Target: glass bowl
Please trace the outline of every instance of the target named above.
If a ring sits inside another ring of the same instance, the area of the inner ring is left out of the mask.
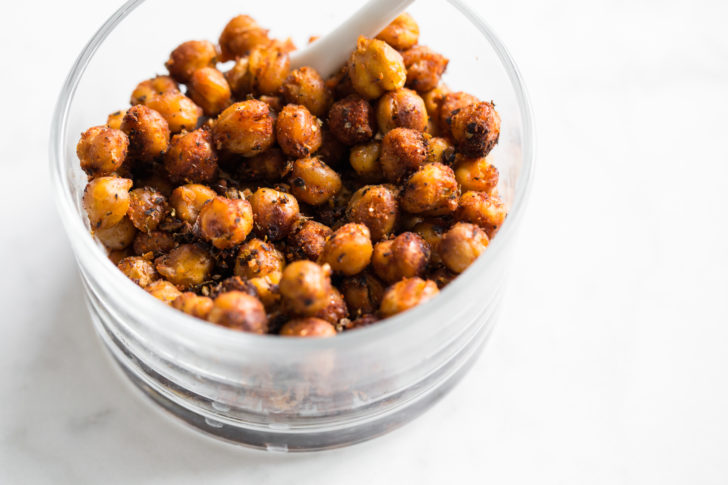
[[[495,323],[516,230],[524,208],[533,168],[534,144],[532,118],[526,92],[514,62],[490,28],[459,0],[417,1],[410,10],[421,26],[421,42],[448,56],[451,61],[444,79],[450,86],[496,102],[502,121],[501,139],[492,155],[502,175],[499,188],[510,211],[505,223],[482,257],[431,301],[385,321],[329,339],[296,339],[238,333],[185,315],[152,298],[118,271],[89,232],[81,201],[85,180],[74,151],[81,131],[105,122],[107,114],[127,106],[129,94],[138,81],[164,71],[163,63],[174,46],[188,39],[216,39],[225,23],[236,14],[247,13],[271,29],[274,37],[292,37],[300,47],[310,35],[324,33],[352,12],[350,3],[315,0],[304,2],[243,2],[223,0],[202,4],[188,0],[127,1],[95,34],[73,65],[60,95],[52,125],[50,152],[52,181],[56,202],[79,267],[92,320],[102,342],[131,381],[163,408],[200,430],[229,441],[263,449],[283,451],[318,450],[360,442],[396,428],[427,409],[460,379],[478,356]]]

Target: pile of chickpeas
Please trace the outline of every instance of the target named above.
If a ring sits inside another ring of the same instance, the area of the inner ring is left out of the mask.
[[[507,215],[497,191],[499,173],[488,155],[499,139],[500,119],[492,103],[450,89],[440,81],[449,59],[418,43],[419,27],[410,15],[402,14],[373,39],[360,37],[345,67],[327,80],[309,66],[290,70],[289,53],[296,48],[291,41],[274,40],[254,19],[242,14],[227,23],[216,45],[208,41],[187,41],[174,49],[165,65],[169,73],[140,82],[131,94],[131,108],[110,114],[106,123],[83,132],[76,151],[89,180],[82,199],[93,233],[108,250],[110,258],[126,276],[156,298],[192,316],[236,330],[301,337],[324,337],[366,326],[427,301],[484,252]]]

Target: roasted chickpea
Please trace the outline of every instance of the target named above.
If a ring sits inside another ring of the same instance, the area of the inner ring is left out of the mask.
[[[373,141],[368,143],[352,147],[350,151],[349,158],[350,164],[356,173],[361,176],[363,180],[373,181],[381,179],[382,171],[379,159],[381,151],[381,142]]]
[[[499,173],[496,167],[490,163],[486,157],[476,157],[472,158],[457,154],[455,157],[455,176],[463,191],[475,191],[490,192],[498,185]]]
[[[160,278],[153,264],[149,261],[140,257],[133,256],[122,259],[117,265],[121,272],[136,284],[143,288],[147,287],[147,286]]]
[[[428,140],[427,147],[428,152],[427,157],[427,163],[433,163],[437,162],[449,165],[453,163],[456,156],[454,148],[450,142],[444,138],[438,137],[433,137]]]
[[[371,260],[373,249],[369,230],[365,224],[347,223],[337,230],[327,239],[322,253],[320,257],[320,263],[329,263],[333,271],[347,275],[353,275],[358,273],[368,266]]]
[[[330,130],[338,140],[347,145],[352,145],[365,142],[371,139],[376,132],[376,127],[375,114],[369,102],[365,99],[357,95],[350,95],[333,104],[328,114],[328,125]]]
[[[263,305],[259,299],[246,293],[238,291],[230,291],[221,294],[215,298],[213,305],[206,320],[236,330],[260,334],[266,333],[268,329],[267,320],[267,316]]]
[[[184,292],[172,301],[171,306],[176,309],[195,317],[206,320],[213,306],[213,301],[211,298],[204,296],[200,296],[192,292]]]
[[[315,117],[302,105],[287,104],[279,114],[276,121],[276,139],[283,152],[287,155],[294,158],[300,158],[308,156],[318,150],[322,143],[322,135],[319,120]]]
[[[251,51],[248,60],[248,70],[252,78],[254,91],[258,94],[271,95],[276,95],[280,90],[289,73],[290,67],[290,60],[288,52],[280,46],[273,44],[269,44],[264,46],[258,46]]]
[[[447,92],[442,97],[439,103],[439,114],[438,125],[444,137],[448,137],[452,136],[451,125],[451,118],[453,114],[472,104],[476,104],[480,101],[474,96],[464,92]]]
[[[206,203],[200,210],[197,221],[198,228],[200,235],[218,249],[229,249],[243,242],[251,231],[253,227],[253,215],[250,203],[243,199],[230,199],[218,196]]]
[[[132,185],[132,181],[128,179],[110,176],[96,178],[90,181],[84,190],[83,205],[87,213],[92,230],[107,229],[119,223],[126,214],[130,204],[129,190]]]
[[[243,99],[248,95],[253,93],[254,84],[254,80],[248,68],[249,65],[247,56],[236,60],[234,65],[223,74],[230,88],[233,95],[239,99]]]
[[[212,288],[209,295],[214,299],[221,294],[231,291],[239,291],[257,297],[257,291],[255,286],[251,284],[249,280],[245,280],[238,276],[233,276],[226,278]]]
[[[311,316],[328,306],[331,289],[332,289],[329,274],[330,270],[310,261],[294,261],[284,269],[279,286],[286,307],[295,314],[303,316]]]
[[[206,129],[198,129],[194,131],[174,135],[164,159],[164,165],[170,179],[176,183],[202,183],[214,181],[218,172],[218,156],[213,146],[212,133]]]
[[[377,275],[389,284],[404,278],[424,275],[430,259],[430,248],[423,238],[413,232],[404,232],[393,239],[380,242],[375,246],[372,258],[372,266]]]
[[[340,142],[336,136],[325,126],[322,127],[322,143],[316,155],[323,161],[330,166],[339,166],[342,161],[346,160],[349,154],[347,146]]]
[[[379,311],[382,317],[389,317],[410,309],[435,297],[440,292],[436,283],[430,280],[424,280],[418,277],[406,278],[392,285],[385,291]]]
[[[196,104],[202,108],[205,115],[209,116],[213,116],[218,114],[230,104],[232,94],[229,84],[221,72],[213,67],[204,67],[195,71],[191,76],[188,87],[188,95]]]
[[[428,279],[430,279],[436,283],[439,289],[442,289],[455,279],[459,275],[446,268],[448,267],[440,266],[435,269],[435,270],[428,274]]]
[[[252,278],[246,281],[253,287],[254,287],[258,297],[268,312],[278,307],[281,297],[278,285],[282,276],[282,272],[278,271],[274,271],[264,276]]]
[[[411,213],[436,216],[447,214],[457,209],[459,193],[457,182],[453,170],[449,167],[440,163],[430,163],[419,168],[405,183],[400,202],[403,209]]]
[[[447,268],[456,273],[461,273],[475,261],[486,249],[489,243],[489,239],[486,233],[480,227],[469,223],[459,222],[452,226],[445,234],[440,243],[439,250],[441,258]]]
[[[283,95],[288,103],[296,104],[305,106],[314,116],[321,117],[325,115],[333,101],[332,94],[325,85],[324,81],[316,70],[307,66],[291,71],[282,86]]]
[[[120,168],[126,158],[129,142],[127,135],[122,131],[104,126],[97,126],[91,128],[83,133],[77,145],[76,151],[82,169],[91,177],[108,175]]]
[[[398,52],[385,42],[377,39],[368,39],[362,36],[358,40],[356,49],[352,54],[348,62],[349,75],[352,85],[358,94],[369,99],[376,99],[386,92],[402,88],[406,80],[406,71],[402,57]]]
[[[397,90],[385,93],[379,100],[377,106],[377,120],[380,131],[384,133],[398,127],[410,128],[419,131],[425,131],[428,123],[428,117],[425,105],[423,99],[415,92],[409,89],[402,88]]]
[[[107,120],[106,126],[111,129],[120,130],[121,128],[121,123],[126,113],[126,110],[118,110],[108,115]]]
[[[375,323],[379,321],[379,319],[376,315],[370,314],[364,314],[354,320],[349,322],[349,324],[345,326],[344,330],[353,330],[365,327]]]
[[[155,268],[161,275],[180,289],[184,290],[201,284],[208,280],[211,272],[214,266],[214,261],[210,253],[200,245],[196,244],[184,244],[155,259]]]
[[[263,277],[273,272],[281,272],[285,264],[285,259],[282,253],[272,245],[257,238],[253,238],[242,245],[238,253],[235,264],[234,274],[243,278],[248,279]]]
[[[451,115],[450,129],[458,151],[465,155],[473,157],[485,157],[498,142],[500,131],[500,118],[492,103],[482,102],[466,106]]]
[[[167,122],[171,133],[177,133],[183,130],[191,131],[197,127],[199,119],[203,114],[203,110],[190,99],[179,91],[170,91],[160,94],[154,95],[147,99],[145,105],[161,114]]]
[[[120,250],[112,250],[108,252],[108,257],[111,262],[116,266],[123,259],[132,255],[131,251],[128,248]]]
[[[446,94],[450,92],[449,88],[444,83],[439,83],[435,88],[422,94],[422,97],[426,107],[431,122],[434,118],[439,124],[440,120],[440,108]]]
[[[225,62],[240,57],[247,56],[254,47],[270,43],[270,39],[268,36],[268,31],[260,27],[256,21],[247,15],[238,15],[229,21],[225,27],[219,39],[219,43],[221,51],[221,61]]]
[[[156,77],[140,82],[131,94],[130,105],[145,104],[148,99],[155,95],[161,94],[170,91],[179,91],[179,86],[175,80],[168,76],[156,76]]]
[[[323,251],[326,240],[333,232],[329,227],[317,221],[306,219],[299,219],[293,226],[288,238],[289,260],[294,260],[307,259],[313,261],[317,261]]]
[[[276,115],[282,110],[285,104],[285,100],[280,96],[261,95],[257,97],[259,100],[264,102],[268,105],[272,112]]]
[[[144,232],[138,232],[133,242],[133,248],[134,254],[141,256],[146,256],[150,254],[152,256],[158,256],[168,252],[175,248],[177,244],[173,237],[168,233],[161,231],[152,231],[148,233]]]
[[[335,288],[332,289],[328,297],[328,303],[325,307],[314,314],[313,317],[322,319],[334,324],[338,323],[342,319],[348,317],[348,309],[341,293]]]
[[[385,42],[394,48],[400,51],[408,49],[418,43],[419,35],[419,26],[411,15],[407,13],[403,13],[396,18],[375,37]]]
[[[196,184],[187,184],[175,188],[170,197],[170,204],[178,218],[193,225],[196,220],[200,210],[206,202],[213,199],[216,195],[215,191],[204,185]]]
[[[126,133],[129,139],[129,150],[131,155],[137,159],[147,162],[159,158],[164,155],[168,147],[170,134],[170,128],[164,117],[158,112],[144,105],[135,105],[128,110],[122,121],[121,130]]]
[[[160,279],[151,283],[145,287],[145,291],[165,303],[169,304],[182,294],[182,293],[175,285],[168,281]]]
[[[347,217],[350,221],[365,224],[370,230],[373,242],[386,237],[393,232],[399,212],[397,196],[393,188],[385,185],[370,185],[363,187],[356,191],[350,199],[347,209]]]
[[[191,40],[181,44],[172,51],[169,58],[165,65],[171,75],[175,80],[185,83],[189,81],[194,72],[198,69],[206,67],[214,67],[218,59],[218,54],[216,46],[212,43],[208,41]]]
[[[440,263],[439,246],[442,238],[448,227],[444,221],[436,219],[421,221],[415,225],[412,230],[414,232],[424,239],[431,251],[430,259],[432,263]]]
[[[383,294],[385,289],[381,281],[369,272],[364,272],[344,279],[341,284],[341,288],[343,296],[346,302],[350,313],[355,316],[372,313],[376,312],[380,305]]]
[[[319,318],[310,317],[308,318],[296,319],[286,322],[280,330],[280,335],[288,337],[308,337],[313,338],[332,337],[337,334],[335,327],[327,321]]]
[[[268,188],[259,188],[249,199],[251,204],[257,233],[273,241],[279,240],[288,236],[292,226],[299,217],[299,206],[295,197],[289,194]]]
[[[385,134],[382,140],[381,154],[379,159],[383,173],[386,179],[391,182],[397,182],[402,180],[406,174],[418,168],[427,161],[427,139],[426,135],[418,131],[406,128],[395,128]]]
[[[310,205],[321,205],[330,199],[341,190],[342,185],[340,177],[336,172],[323,162],[316,158],[302,158],[295,161],[292,166],[290,177],[291,191],[296,198]]]
[[[166,197],[169,197],[175,187],[166,176],[166,174],[161,171],[155,172],[145,177],[138,178],[136,185],[140,187],[150,187],[152,188]]]
[[[327,79],[326,79],[325,84],[333,93],[335,99],[340,99],[356,93],[351,82],[348,65],[348,63],[338,71]]]
[[[280,180],[286,173],[288,169],[287,165],[287,161],[281,150],[277,148],[271,148],[264,152],[244,160],[239,170],[242,181],[256,181],[260,180],[275,181]]]
[[[507,214],[504,204],[498,196],[491,196],[484,192],[468,191],[463,194],[460,198],[459,205],[456,215],[458,220],[476,224],[486,231],[489,238],[492,238],[497,232],[504,221]]]
[[[141,231],[148,232],[156,229],[167,212],[167,202],[165,197],[160,193],[149,187],[133,189],[129,194],[129,207],[127,215],[135,227]]]
[[[274,131],[274,120],[268,105],[261,101],[251,99],[231,105],[220,114],[213,127],[213,136],[217,149],[221,149],[247,157],[251,157],[267,150],[275,142]]]
[[[106,229],[102,229],[96,230],[94,234],[104,245],[108,250],[121,250],[126,248],[131,245],[135,238],[137,232],[134,226],[128,217],[123,217],[120,222]]]
[[[447,67],[449,60],[425,46],[418,45],[411,48],[402,53],[403,61],[407,71],[407,76],[406,85],[417,91],[422,93],[430,91],[437,87],[441,77]]]

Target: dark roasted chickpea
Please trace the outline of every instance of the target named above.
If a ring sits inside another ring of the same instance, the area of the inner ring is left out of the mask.
[[[444,138],[438,137],[433,137],[428,140],[427,147],[428,152],[427,159],[428,164],[437,162],[449,165],[454,161],[456,157],[454,148],[450,142]]]
[[[131,94],[130,105],[145,104],[148,99],[155,95],[161,94],[170,91],[179,91],[179,85],[175,80],[168,76],[156,76],[156,77],[140,82]]]
[[[348,68],[352,85],[358,94],[369,99],[376,99],[386,92],[398,89],[404,86],[406,79],[406,71],[402,57],[398,52],[385,42],[377,39],[370,39],[360,36],[356,48],[349,59]]]
[[[433,119],[439,123],[440,121],[440,108],[446,94],[450,92],[449,88],[443,83],[439,83],[435,88],[422,94],[422,97],[426,107],[431,122]]]
[[[250,203],[243,199],[230,199],[218,196],[206,203],[200,210],[197,221],[198,228],[200,235],[218,249],[229,249],[243,242],[251,231],[253,227],[253,215]]]
[[[439,289],[442,289],[455,279],[459,275],[453,272],[444,266],[438,266],[435,270],[428,274],[428,278],[434,281],[437,285]]]
[[[202,108],[205,115],[209,116],[213,116],[218,114],[230,104],[232,94],[229,84],[221,72],[213,67],[204,67],[195,71],[191,76],[188,87],[188,95],[196,104]]]
[[[135,105],[128,110],[122,121],[121,130],[126,133],[129,139],[129,148],[130,154],[137,159],[147,162],[161,157],[166,152],[169,143],[170,131],[168,123],[160,113],[144,105]]]
[[[76,151],[82,169],[91,177],[108,175],[119,169],[126,158],[129,142],[127,135],[122,131],[104,126],[97,126],[89,129],[83,133],[77,145]]]
[[[178,218],[193,225],[196,220],[200,210],[206,202],[213,199],[216,195],[215,191],[204,185],[196,184],[187,184],[175,188],[170,197],[170,204]]]
[[[283,95],[288,103],[303,105],[316,117],[323,117],[327,112],[333,100],[332,94],[317,71],[311,67],[305,66],[291,71],[282,86]]]
[[[457,154],[455,157],[455,176],[463,191],[473,191],[490,192],[497,186],[499,178],[499,173],[496,167],[490,163],[486,157],[476,157],[472,158]]]
[[[347,324],[344,329],[348,331],[349,330],[353,330],[365,327],[373,324],[379,321],[379,319],[376,315],[370,314],[364,314],[352,321]]]
[[[150,255],[155,257],[168,252],[175,248],[177,244],[173,237],[169,233],[161,231],[152,231],[148,233],[144,232],[138,232],[133,242],[133,249],[135,255],[144,256]]]
[[[449,167],[440,163],[431,163],[421,166],[405,183],[400,202],[403,209],[411,213],[435,216],[447,214],[457,209],[459,194],[458,185],[453,170]]]
[[[176,309],[195,317],[206,320],[213,306],[213,300],[208,297],[198,295],[192,292],[184,292],[172,301],[171,306]]]
[[[272,95],[277,95],[289,73],[290,67],[290,60],[288,52],[279,45],[271,44],[263,46],[258,46],[251,51],[248,60],[248,70],[253,81],[253,89],[257,94]]]
[[[440,292],[436,283],[430,280],[424,280],[418,277],[406,278],[390,286],[385,292],[381,302],[380,311],[381,316],[386,318],[410,309],[435,297]]]
[[[354,316],[373,313],[377,311],[380,305],[385,288],[381,281],[369,272],[364,272],[357,275],[350,277],[344,279],[341,284],[341,290],[348,307],[350,314]]]
[[[379,159],[381,151],[381,143],[377,141],[373,141],[368,143],[357,145],[351,148],[349,155],[350,165],[354,170],[363,180],[374,181],[381,179],[382,171]]]
[[[489,239],[486,233],[479,227],[473,224],[463,222],[459,222],[452,226],[445,234],[440,243],[439,250],[441,258],[447,268],[456,273],[460,273],[464,271],[485,251],[489,243]]]
[[[463,108],[451,115],[450,129],[458,151],[465,155],[473,157],[485,157],[498,142],[500,131],[500,118],[492,103],[480,102]]]
[[[349,221],[366,224],[370,231],[372,240],[377,241],[383,239],[393,232],[396,224],[399,211],[396,191],[392,187],[384,185],[371,185],[363,187],[356,191],[350,199],[346,213]]]
[[[87,213],[92,230],[107,229],[119,223],[126,214],[130,203],[129,190],[132,185],[132,181],[128,179],[110,176],[96,178],[90,181],[84,190],[83,205]]]
[[[443,236],[449,227],[444,221],[436,219],[430,219],[417,223],[411,230],[423,238],[428,245],[431,251],[430,259],[432,263],[440,263],[439,246]]]
[[[402,13],[397,17],[375,37],[385,42],[394,48],[400,51],[408,49],[418,43],[419,35],[419,26],[411,15],[407,13]]]
[[[353,275],[360,272],[369,265],[373,251],[370,232],[366,225],[355,223],[347,223],[337,230],[327,239],[322,253],[320,257],[320,262],[329,264],[333,271],[347,275]]]
[[[288,236],[292,226],[299,217],[299,206],[295,197],[289,194],[268,188],[259,188],[252,196],[249,200],[251,204],[254,217],[256,232],[262,236],[274,241],[280,240]]]
[[[184,244],[155,259],[155,267],[161,275],[180,289],[184,290],[201,284],[208,280],[211,272],[214,266],[214,260],[208,251],[198,244]]]
[[[318,157],[327,164],[334,167],[338,166],[348,158],[348,150],[346,145],[345,145],[324,125],[322,128],[322,143],[317,153]]]
[[[352,145],[362,143],[371,139],[376,132],[376,127],[375,114],[373,108],[367,100],[357,95],[350,95],[333,104],[328,114],[328,126],[331,131],[338,140],[347,145]]]
[[[120,130],[121,128],[121,123],[126,113],[126,110],[118,110],[108,115],[107,120],[106,126],[111,129]]]
[[[123,259],[132,255],[131,251],[128,248],[120,250],[113,250],[109,251],[108,256],[109,260],[116,266]]]
[[[238,15],[229,21],[225,27],[219,39],[219,43],[221,51],[221,61],[225,62],[240,57],[247,56],[254,47],[270,43],[270,39],[268,36],[268,31],[260,27],[256,21],[247,15]]]
[[[191,40],[181,44],[172,51],[169,58],[165,65],[171,75],[175,80],[185,83],[189,81],[193,73],[198,69],[206,67],[214,67],[218,59],[218,54],[216,46],[212,42],[206,41]]]
[[[280,330],[280,335],[288,337],[304,337],[315,338],[332,337],[337,334],[335,327],[327,321],[319,318],[310,317],[308,318],[296,319],[286,322]]]
[[[160,193],[149,187],[133,189],[129,194],[129,207],[127,215],[135,227],[140,231],[147,232],[155,230],[162,220],[166,213],[167,209],[167,202],[165,197]]]
[[[313,317],[319,318],[327,321],[333,324],[337,323],[342,319],[348,317],[348,309],[341,293],[335,288],[332,289],[328,297],[328,303],[325,307],[314,314]]]
[[[386,133],[382,140],[381,154],[379,159],[383,173],[386,179],[391,182],[398,182],[402,180],[407,173],[417,169],[427,161],[427,136],[420,132],[406,128],[396,128]]]
[[[402,53],[404,64],[407,70],[407,76],[406,85],[417,91],[422,93],[430,91],[434,89],[438,86],[440,79],[447,67],[449,60],[440,54],[436,53],[426,46],[417,45],[407,50]]]
[[[289,260],[296,260],[307,259],[313,261],[317,261],[323,251],[326,240],[333,232],[329,227],[317,221],[300,218],[293,226],[288,238],[288,242]]]
[[[215,181],[218,171],[218,156],[213,146],[212,133],[206,129],[198,129],[194,131],[174,135],[164,159],[164,165],[170,179],[176,183],[202,183]]]
[[[290,177],[291,191],[296,198],[310,205],[321,205],[330,199],[341,190],[342,183],[338,174],[332,169],[317,158],[302,158],[295,161],[292,166]]]
[[[340,99],[356,93],[351,82],[348,65],[348,62],[347,65],[342,66],[342,68],[334,74],[328,78],[325,82],[326,87],[332,91],[335,99]]]
[[[197,127],[199,118],[203,115],[203,110],[190,99],[179,91],[170,91],[160,94],[154,95],[147,99],[145,105],[161,114],[167,122],[171,133],[177,133],[183,130],[191,131]]]
[[[322,135],[319,120],[315,117],[302,105],[287,104],[279,114],[276,121],[276,139],[283,152],[287,155],[294,158],[300,158],[308,156],[318,150],[322,142]]]
[[[144,177],[138,178],[136,185],[140,187],[150,187],[152,188],[166,197],[169,197],[175,187],[166,176],[166,174],[160,171],[158,171]]]
[[[389,284],[404,278],[424,275],[430,259],[430,248],[423,238],[413,232],[404,232],[393,239],[380,242],[375,246],[372,258],[372,266],[377,275]]]
[[[136,284],[143,288],[147,287],[153,282],[159,279],[159,275],[155,269],[154,265],[149,261],[140,257],[133,256],[122,259],[117,265],[121,272]]]
[[[386,92],[379,100],[377,106],[377,120],[380,131],[384,133],[398,127],[410,128],[419,131],[425,131],[428,123],[428,117],[425,105],[423,99],[415,92],[409,89],[402,88],[395,91]]]
[[[168,281],[160,279],[149,284],[145,289],[151,295],[165,303],[169,304],[182,294],[182,293],[175,285]]]
[[[497,232],[504,221],[507,214],[504,204],[499,197],[489,195],[484,192],[469,191],[460,196],[459,205],[456,215],[458,220],[476,224],[486,231],[489,238],[492,238]]]
[[[285,264],[285,259],[282,253],[271,244],[256,238],[253,238],[242,245],[238,253],[235,264],[234,274],[243,278],[248,279],[263,277],[274,272],[282,272]]]
[[[260,334],[266,333],[268,329],[266,312],[262,302],[257,298],[246,293],[238,291],[230,291],[221,294],[216,297],[207,318],[208,321],[236,330]]]
[[[329,304],[329,296],[332,288],[330,280],[330,268],[321,266],[313,262],[304,260],[291,263],[284,270],[279,286],[282,297],[287,308],[294,313],[303,316],[311,316],[323,309]]]
[[[439,104],[438,125],[443,136],[448,137],[452,137],[451,124],[451,116],[455,113],[470,105],[479,103],[479,99],[474,96],[464,92],[447,92],[442,97]]]
[[[222,149],[232,153],[240,154],[246,157],[251,157],[267,150],[275,142],[274,129],[274,119],[268,105],[261,101],[252,99],[231,105],[220,114],[213,127],[213,136],[217,149]]]
[[[102,229],[96,230],[94,234],[104,245],[108,250],[121,250],[130,246],[134,240],[137,233],[136,229],[128,217],[123,217],[120,222],[106,229]]]

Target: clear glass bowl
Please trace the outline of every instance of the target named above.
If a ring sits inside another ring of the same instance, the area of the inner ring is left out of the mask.
[[[238,13],[250,14],[279,37],[292,36],[298,45],[305,45],[308,35],[324,33],[352,11],[350,3],[315,0],[304,2],[244,2],[223,0],[202,4],[188,0],[133,0],[125,4],[96,33],[74,64],[61,93],[53,121],[50,148],[51,169],[56,203],[78,262],[92,319],[102,341],[131,381],[163,408],[195,427],[220,438],[255,447],[283,451],[316,450],[352,444],[382,434],[416,417],[452,387],[476,359],[494,324],[517,227],[523,211],[533,169],[534,141],[530,106],[515,64],[492,30],[459,0],[417,1],[410,10],[421,26],[421,42],[451,58],[445,80],[450,86],[496,102],[502,121],[501,140],[493,155],[501,174],[500,190],[509,208],[509,217],[482,257],[430,302],[378,324],[329,339],[294,339],[238,333],[188,316],[161,303],[125,278],[107,258],[105,252],[91,236],[80,204],[85,180],[74,151],[81,131],[104,122],[108,113],[127,106],[130,92],[138,81],[164,71],[163,63],[174,46],[187,39],[216,39],[227,20]]]

